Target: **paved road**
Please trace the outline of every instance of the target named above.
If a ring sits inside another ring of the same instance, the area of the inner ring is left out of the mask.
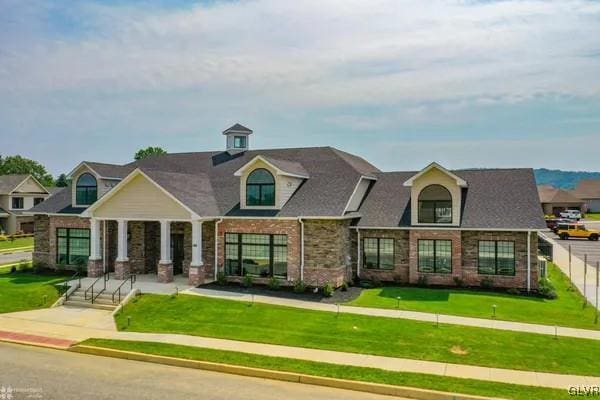
[[[13,400],[28,399],[59,399],[63,400],[87,398],[92,399],[139,399],[176,400],[180,399],[225,400],[247,399],[276,400],[284,399],[289,400],[323,399],[332,400],[390,400],[395,398],[301,384],[283,382],[225,374],[125,360],[70,353],[62,351],[0,343],[0,358],[2,366],[0,377],[0,391],[8,386],[21,390],[14,394]],[[29,390],[29,394],[22,391]]]
[[[585,239],[578,239],[560,240],[557,235],[551,232],[546,234],[561,246],[567,250],[570,244],[573,255],[583,260],[586,253],[588,256],[588,265],[595,267],[596,262],[600,261],[600,241],[592,241]],[[600,224],[585,224],[590,229],[596,229],[600,230]]]
[[[22,260],[31,260],[32,258],[32,254],[31,250],[26,252],[21,252],[6,254],[0,254],[0,265],[12,263],[19,262]]]

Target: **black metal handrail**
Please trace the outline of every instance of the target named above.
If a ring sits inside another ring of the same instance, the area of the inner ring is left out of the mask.
[[[118,298],[118,303],[116,304],[120,304],[121,300],[121,288],[125,283],[130,282],[130,292],[133,288],[133,284],[136,282],[137,278],[135,274],[131,274],[129,278],[123,281],[118,287],[112,294],[112,302],[115,303],[115,297],[117,294]]]
[[[93,304],[97,297],[106,290],[106,283],[109,279],[109,272],[105,272],[102,276],[98,277],[92,284],[92,285],[88,287],[84,293],[84,296],[85,300],[88,300],[88,292],[91,291],[91,303]],[[103,281],[103,288],[94,296],[94,285],[100,281],[101,278]]]
[[[68,283],[76,279],[78,279],[77,288],[75,289],[79,289],[81,286],[81,276],[79,272],[75,272],[71,277],[70,279],[64,281],[63,284],[64,293],[65,297],[65,301],[68,301],[69,293],[68,294],[69,288],[69,287]]]

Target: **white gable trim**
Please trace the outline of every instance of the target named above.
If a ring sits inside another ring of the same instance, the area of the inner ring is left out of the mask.
[[[47,194],[50,194],[48,190],[32,175],[28,175],[27,178],[26,178],[13,189],[9,194],[12,194],[18,190],[22,185],[26,183],[29,178],[33,179],[36,184]]]
[[[446,169],[437,163],[433,162],[426,167],[406,181],[404,182],[403,186],[407,187],[411,187],[413,184],[413,182],[426,173],[433,169],[437,169],[456,181],[456,184],[461,187],[466,187],[468,186],[466,181],[455,174]]]
[[[126,187],[128,183],[136,177],[140,175],[149,181],[170,198],[191,214],[191,218],[200,218],[200,216],[175,197],[141,170],[137,168],[133,171],[122,180],[111,190],[84,211],[80,216],[89,218],[93,217],[93,211],[95,210],[112,198],[117,193],[125,187]]]
[[[264,158],[262,156],[258,155],[241,167],[241,168],[234,172],[234,176],[242,176],[246,170],[250,169],[251,166],[258,161],[261,161],[266,164],[271,168],[275,170],[277,175],[287,176],[299,178],[304,179],[308,179],[308,176],[289,173],[280,169]]]

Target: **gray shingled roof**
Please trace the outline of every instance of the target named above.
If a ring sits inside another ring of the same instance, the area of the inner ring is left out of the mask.
[[[568,191],[561,189],[548,185],[539,185],[538,190],[539,198],[541,203],[563,203],[582,204],[583,200],[576,197]]]
[[[468,182],[468,187],[462,190],[462,209],[460,227],[466,229],[546,229],[541,206],[539,202],[532,169],[475,169],[451,171]],[[378,180],[372,187],[366,199],[358,211],[361,217],[357,225],[361,227],[410,227],[410,188],[402,186],[404,182],[417,172],[391,172],[378,174]]]
[[[579,181],[575,189],[573,190],[573,194],[578,197],[584,199],[600,199],[600,179],[592,179],[588,180],[583,180]]]
[[[26,174],[19,174],[17,175],[0,175],[0,194],[8,194],[12,192],[19,184],[30,176]]]
[[[75,214],[80,214],[85,208],[74,208],[71,206],[72,200],[71,193],[71,187],[65,187],[60,190],[41,203],[27,211],[29,213],[48,213]]]
[[[122,179],[130,173],[134,169],[127,165],[123,166],[121,165],[102,163],[85,161],[85,165],[86,164],[96,172],[103,178],[113,178]]]
[[[309,177],[309,175],[305,168],[298,162],[292,162],[292,161],[276,159],[271,157],[262,157],[267,161],[282,171],[286,173],[307,177]]]
[[[244,132],[250,134],[254,132],[250,129],[238,123],[237,123],[232,126],[228,128],[223,131],[223,134],[227,134],[229,131],[240,132]]]

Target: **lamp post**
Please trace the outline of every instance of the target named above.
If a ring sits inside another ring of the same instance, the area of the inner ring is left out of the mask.
[[[397,296],[397,307],[395,308],[399,309],[400,304],[401,296]]]
[[[492,307],[493,314],[492,317],[495,318],[496,318],[496,311],[497,305],[495,304],[493,304]]]

